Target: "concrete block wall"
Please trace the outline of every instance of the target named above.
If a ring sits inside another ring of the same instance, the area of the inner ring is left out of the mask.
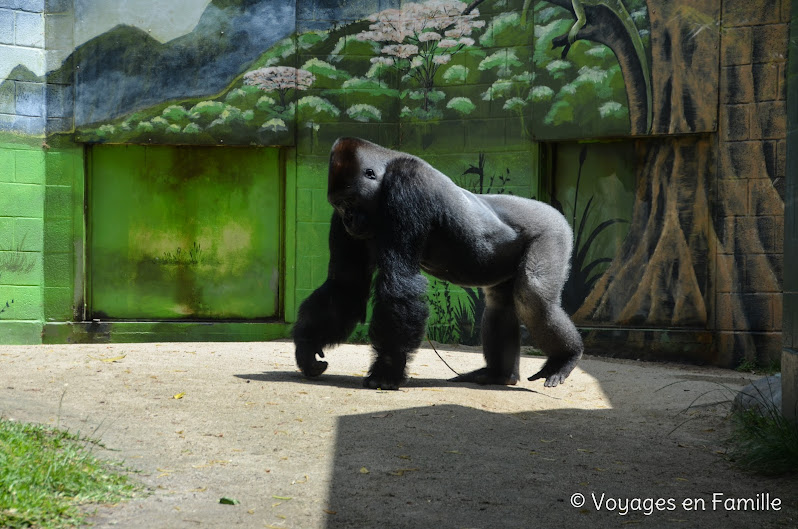
[[[43,77],[73,47],[72,30],[74,19],[72,0],[0,0],[0,80],[0,130],[38,135],[40,139],[24,144],[0,144],[0,310],[10,303],[0,319],[19,322],[22,335],[31,321],[66,321],[82,319],[80,259],[82,234],[83,153],[81,147],[46,146],[42,134],[72,128],[72,78]],[[719,168],[716,189],[716,227],[715,319],[712,323],[732,356],[747,355],[745,346],[753,341],[757,349],[777,351],[781,350],[784,212],[786,168],[786,66],[790,0],[722,1],[720,126],[717,137]],[[296,302],[304,298],[326,278],[328,226],[331,209],[326,200],[327,155],[332,139],[342,135],[357,135],[393,147],[418,153],[453,176],[463,159],[475,164],[477,153],[485,150],[500,169],[512,163],[514,183],[533,191],[532,179],[521,185],[521,166],[533,167],[532,152],[505,152],[507,140],[523,134],[492,114],[474,115],[467,125],[452,122],[452,129],[431,153],[422,152],[424,126],[401,121],[398,108],[379,123],[359,124],[323,123],[318,131],[299,126],[290,166],[294,168],[296,223]],[[330,18],[340,19],[339,11],[330,11],[322,0],[298,0],[297,27],[300,31],[326,26]],[[400,0],[373,0],[349,3],[351,21],[389,7],[400,7]],[[17,69],[3,76],[2,67],[14,68],[23,61],[30,71]],[[0,341],[28,341],[4,336]],[[287,307],[286,320],[294,317]],[[737,302],[741,315],[732,310]],[[302,56],[296,66],[311,57]]]
[[[43,138],[46,133],[72,129],[72,78],[45,78],[50,65],[59,67],[64,56],[72,50],[73,0],[0,0],[0,132],[5,133],[0,140],[0,320],[4,321],[0,343],[41,343],[42,322],[46,320],[72,321],[81,300],[76,299],[76,284],[83,284],[78,278],[76,251],[81,251],[83,168],[83,148],[75,145],[58,145],[51,139]]]
[[[46,176],[45,180],[43,216],[46,227],[43,240],[43,315],[46,322],[81,321],[84,317],[83,281],[84,277],[82,264],[84,233],[84,153],[82,146],[63,146],[46,149],[44,157]]]
[[[781,345],[784,212],[786,165],[786,77],[790,0],[772,0],[765,2],[727,0],[722,3],[720,123],[718,138],[719,166],[716,199],[715,225],[718,236],[716,283],[716,326],[722,356],[729,358],[730,365],[745,359],[767,363],[777,360]]]
[[[3,323],[2,343],[36,343],[40,341],[41,323],[43,316],[43,294],[42,289],[44,261],[43,257],[45,176],[45,153],[35,145],[0,144],[0,319]]]
[[[73,122],[72,113],[73,97],[70,77],[48,79],[46,73],[59,67],[63,58],[73,49],[73,0],[0,0],[0,131],[10,131],[33,135],[72,129]]]

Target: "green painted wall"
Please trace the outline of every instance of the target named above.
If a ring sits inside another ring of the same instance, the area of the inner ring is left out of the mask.
[[[40,343],[43,321],[70,321],[80,314],[82,275],[81,261],[83,242],[83,148],[76,146],[54,148],[37,139],[8,138],[14,141],[0,143],[0,311],[0,343]]]
[[[578,325],[584,323],[575,313],[582,305],[596,283],[606,271],[628,233],[634,199],[636,155],[634,141],[619,141],[600,143],[579,143],[571,142],[555,144],[550,147],[550,166],[547,171],[551,197],[547,199],[564,214],[571,225],[574,233],[574,254],[570,275],[563,294],[563,303],[567,312],[573,315]]]
[[[83,146],[64,144],[46,149],[45,160],[46,179],[44,253],[45,257],[44,294],[44,311],[45,321],[70,321],[83,318],[84,252],[84,197],[85,179]]]
[[[0,317],[3,321],[3,332],[0,341],[14,343],[34,343],[38,342],[43,317],[44,293],[42,288],[44,272],[44,228],[46,183],[45,152],[34,145],[1,143],[0,148],[0,220]]]

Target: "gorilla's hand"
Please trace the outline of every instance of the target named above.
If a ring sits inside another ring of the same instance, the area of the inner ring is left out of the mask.
[[[393,390],[398,390],[400,385],[407,381],[404,372],[404,368],[393,365],[387,358],[378,358],[373,364],[368,375],[363,382],[363,386],[370,389]]]
[[[296,361],[302,372],[307,377],[316,377],[320,375],[327,369],[328,365],[327,361],[321,361],[316,359],[316,355],[324,359],[324,354],[322,350],[307,345],[297,344],[295,352]]]

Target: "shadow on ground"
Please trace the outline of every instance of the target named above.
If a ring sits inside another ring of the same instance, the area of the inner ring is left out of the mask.
[[[438,525],[445,528],[618,527],[630,524],[651,527],[795,527],[798,496],[793,478],[770,478],[742,474],[728,461],[724,442],[728,428],[727,404],[734,392],[727,384],[739,385],[740,378],[701,374],[700,369],[645,383],[627,384],[618,374],[633,376],[646,365],[627,361],[628,369],[613,369],[614,363],[596,360],[581,367],[599,383],[597,388],[605,399],[605,409],[572,409],[573,399],[556,392],[520,387],[485,387],[452,383],[443,379],[411,378],[405,387],[468,394],[465,404],[449,403],[342,416],[337,419],[326,526],[331,529],[376,527],[413,529]],[[361,390],[362,377],[329,374],[315,379],[304,379],[297,373],[271,372],[238,377],[273,383],[287,382]],[[495,396],[496,392],[531,399],[542,409],[499,414],[480,408],[480,394]],[[569,380],[570,388],[580,382]]]
[[[242,374],[234,376],[241,379],[262,382],[287,382],[302,383],[317,386],[323,386],[354,389],[362,389],[366,391],[374,391],[363,387],[363,377],[332,374],[326,374],[313,378],[308,378],[297,372],[267,372],[256,374]],[[463,383],[456,383],[446,379],[420,378],[410,378],[401,388],[451,388],[464,387]],[[474,390],[494,391],[523,392],[535,393],[545,397],[556,399],[556,398],[526,387],[516,386],[482,386],[468,383],[468,387]]]

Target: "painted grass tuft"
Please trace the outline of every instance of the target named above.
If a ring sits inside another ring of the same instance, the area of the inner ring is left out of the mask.
[[[120,465],[98,460],[89,449],[96,443],[68,432],[49,427],[22,423],[0,418],[0,527],[12,529],[27,527],[57,528],[79,526],[86,516],[85,510],[79,507],[92,504],[113,503],[132,497],[143,488],[133,482]]]

